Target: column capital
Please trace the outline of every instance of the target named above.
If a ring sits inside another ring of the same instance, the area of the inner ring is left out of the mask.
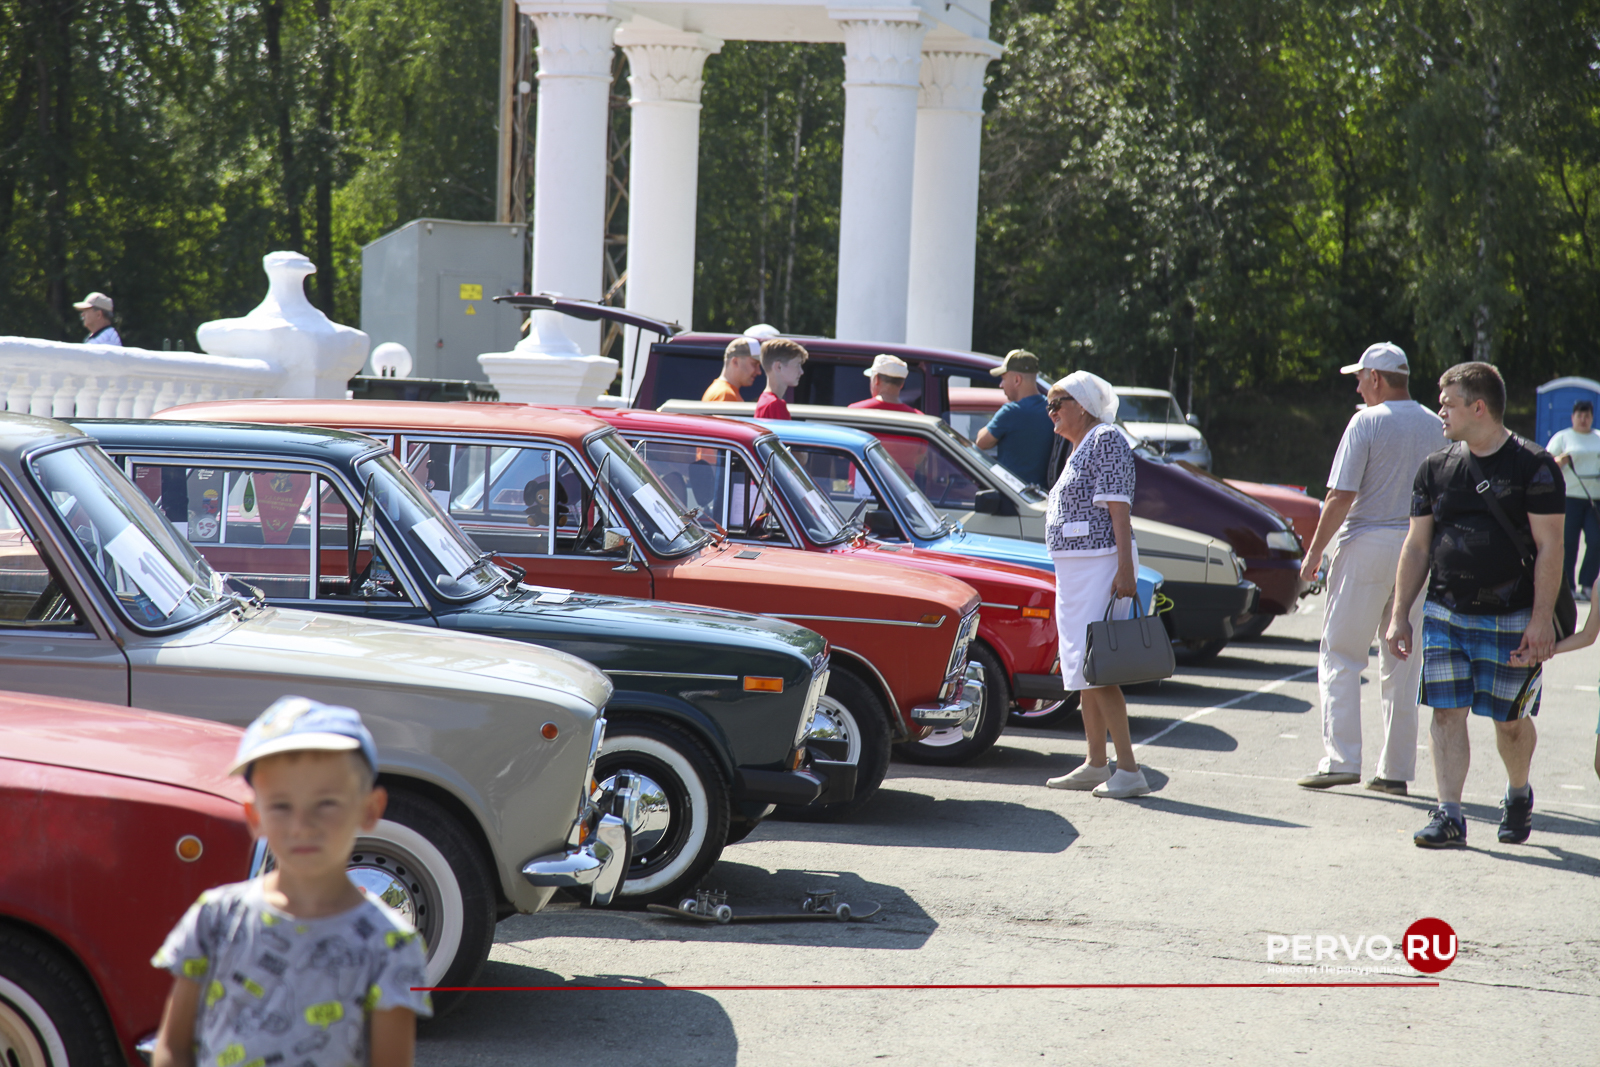
[[[557,7],[519,3],[521,10],[533,20],[538,32],[538,78],[566,77],[610,79],[613,50],[613,34],[620,21],[610,13],[609,5],[576,5]]]
[[[962,47],[946,46],[946,41],[924,43],[920,69],[919,108],[981,113],[984,90],[984,76],[987,67],[1003,50],[992,42],[971,41],[972,45],[988,45],[988,48],[972,48],[961,42]]]
[[[710,35],[660,28],[643,28],[625,24],[615,34],[616,43],[624,49],[629,63],[630,105],[657,103],[682,103],[698,105],[703,87],[703,66],[707,57],[719,51],[724,42]]]
[[[828,15],[838,23],[845,37],[846,51],[844,59],[846,87],[870,85],[915,88],[919,85],[922,40],[929,27],[917,9],[847,8],[830,8]]]

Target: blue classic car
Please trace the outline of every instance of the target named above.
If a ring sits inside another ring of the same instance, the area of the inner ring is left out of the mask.
[[[593,663],[609,676],[615,691],[605,709],[610,724],[594,770],[600,799],[631,782],[637,801],[632,817],[632,861],[618,894],[622,901],[679,900],[715,862],[726,842],[740,839],[779,803],[799,805],[851,796],[856,784],[855,766],[827,761],[805,744],[828,673],[827,644],[810,629],[765,616],[529,585],[488,560],[379,440],[336,430],[206,423],[77,420],[216,569],[260,590],[268,603],[502,637],[557,649]],[[483,449],[459,449],[462,477],[496,461]]]

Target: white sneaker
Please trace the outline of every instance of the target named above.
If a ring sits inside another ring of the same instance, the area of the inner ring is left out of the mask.
[[[1134,771],[1117,771],[1107,780],[1093,789],[1093,796],[1107,798],[1129,798],[1149,794],[1151,789],[1141,768]]]
[[[1110,779],[1114,773],[1110,764],[1097,767],[1086,762],[1067,774],[1047,780],[1046,785],[1051,788],[1073,790],[1090,790]]]

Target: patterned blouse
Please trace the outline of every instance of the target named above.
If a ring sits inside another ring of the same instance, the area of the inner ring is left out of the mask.
[[[1112,424],[1101,424],[1090,431],[1071,454],[1049,495],[1046,524],[1046,544],[1052,554],[1092,556],[1114,554],[1117,548],[1107,502],[1118,501],[1131,505],[1135,488],[1135,468],[1132,452],[1121,432]]]

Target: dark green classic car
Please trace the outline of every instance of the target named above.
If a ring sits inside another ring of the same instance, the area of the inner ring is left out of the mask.
[[[485,634],[544,645],[585,659],[609,675],[615,692],[605,711],[609,725],[595,771],[597,798],[631,781],[637,798],[632,861],[618,897],[633,902],[677,899],[703,876],[728,842],[744,837],[776,804],[801,805],[853,795],[854,766],[827,761],[805,744],[813,713],[826,684],[829,657],[824,640],[809,629],[763,616],[530,585],[490,561],[377,440],[352,433],[295,427],[114,420],[77,420],[217,570],[256,588],[272,604]]]

